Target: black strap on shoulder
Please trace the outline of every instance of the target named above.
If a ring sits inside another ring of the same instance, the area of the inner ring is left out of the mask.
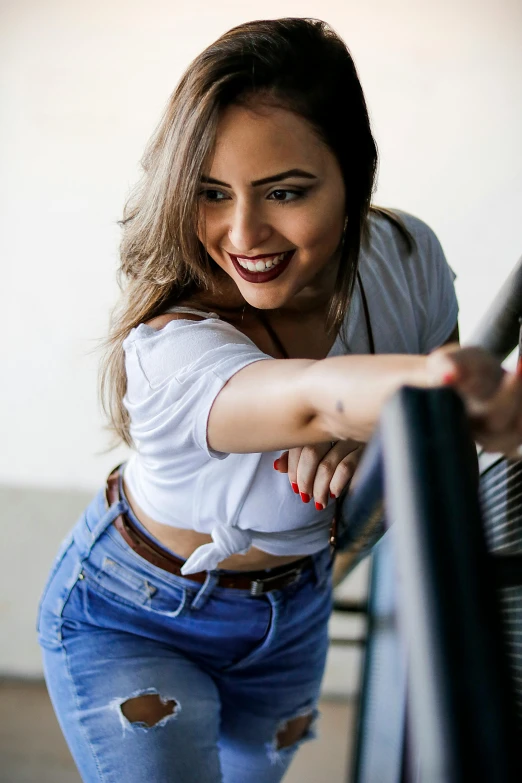
[[[276,332],[270,324],[267,317],[262,310],[257,310],[256,314],[270,336],[279,351],[285,359],[289,358],[288,354]]]
[[[359,285],[361,296],[367,332],[370,351],[370,354],[375,354],[375,345],[373,331],[371,324],[369,309],[367,299],[362,282],[362,279],[359,271],[357,271],[357,280]]]

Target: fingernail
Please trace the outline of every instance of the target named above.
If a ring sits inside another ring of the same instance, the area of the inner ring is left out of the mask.
[[[308,503],[310,500],[310,496],[306,493],[301,492],[300,494],[301,498],[304,503]]]
[[[294,492],[294,493],[299,494],[299,489],[297,484],[292,482],[291,485]]]
[[[515,371],[517,376],[522,377],[522,359],[519,359]]]
[[[276,459],[273,464],[274,469],[277,470],[278,470],[279,464],[279,459]]]
[[[330,491],[330,498],[335,499],[336,499],[336,495]]]
[[[316,510],[321,511],[322,511],[324,507],[321,503],[317,502],[315,504]]]
[[[442,383],[445,384],[450,384],[454,382],[456,377],[454,372],[452,370],[451,372],[447,372],[443,375],[442,379]]]

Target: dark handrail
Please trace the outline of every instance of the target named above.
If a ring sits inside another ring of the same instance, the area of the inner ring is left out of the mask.
[[[519,338],[519,319],[522,314],[522,256],[502,286],[468,342],[485,348],[502,360],[517,346]]]
[[[438,783],[511,783],[522,779],[522,772],[515,773],[519,760],[514,692],[503,635],[494,564],[486,548],[478,500],[476,471],[469,452],[470,434],[462,402],[453,389],[401,389],[384,408],[379,435],[371,442],[363,459],[357,482],[344,502],[343,515],[346,521],[339,540],[348,547],[363,533],[364,545],[358,547],[357,558],[371,545],[371,537],[381,534],[383,529],[365,524],[367,517],[382,515],[382,499],[386,495],[387,524],[393,523],[396,561],[402,590],[398,602],[400,623],[408,632],[408,682],[413,708],[409,721],[413,729],[414,764],[424,772],[417,780]],[[373,756],[359,747],[355,779],[359,783],[373,783],[376,753],[384,751],[375,738],[382,738],[386,707],[378,717],[382,725],[359,730],[359,742],[375,743],[371,770],[364,763]],[[386,728],[389,749],[400,745],[403,726],[397,726],[397,738]],[[380,783],[396,779],[392,776],[380,779]]]
[[[449,388],[425,390],[404,387],[386,406],[382,418],[387,518],[394,526],[396,561],[401,586],[398,606],[407,641],[411,723],[419,779],[444,783],[514,783],[522,779],[514,691],[502,627],[493,562],[487,551],[478,499],[476,475],[469,453],[470,430],[461,399]]]

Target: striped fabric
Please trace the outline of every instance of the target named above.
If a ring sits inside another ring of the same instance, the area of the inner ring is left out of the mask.
[[[510,559],[515,568],[510,568],[509,584],[504,583],[499,589],[499,593],[507,645],[511,658],[518,712],[522,730],[522,560],[511,560],[511,556],[522,557],[522,460],[509,460],[499,456],[492,460],[491,455],[482,455],[479,459],[481,473],[479,490],[487,544],[501,572]],[[517,563],[521,564],[519,569]]]

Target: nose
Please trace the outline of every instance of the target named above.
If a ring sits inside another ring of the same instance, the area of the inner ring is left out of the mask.
[[[254,250],[263,248],[261,247],[269,238],[272,232],[272,228],[264,219],[260,212],[259,208],[256,209],[255,205],[238,201],[234,206],[233,212],[230,216],[229,229],[229,237],[234,249],[242,253],[250,253]]]

